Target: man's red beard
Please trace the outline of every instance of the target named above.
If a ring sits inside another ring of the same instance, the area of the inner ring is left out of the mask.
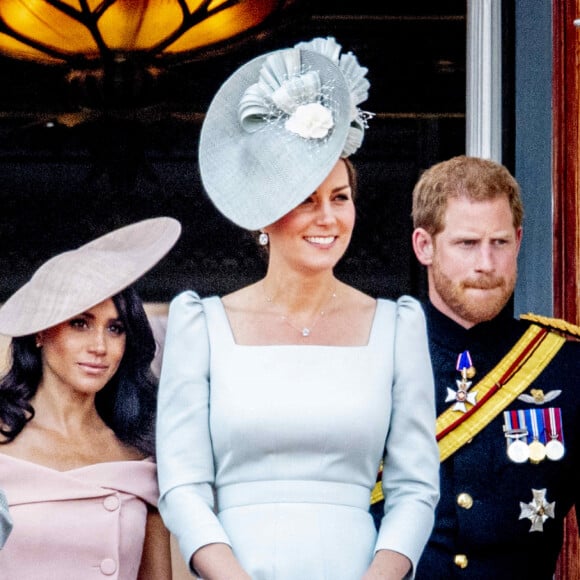
[[[477,278],[472,278],[455,283],[441,271],[438,262],[434,260],[432,266],[432,281],[434,288],[448,308],[452,310],[458,317],[474,325],[494,318],[506,305],[514,290],[516,278],[516,273],[509,279],[493,275],[484,275]],[[465,294],[472,289],[487,290],[486,295],[481,297],[473,297]]]

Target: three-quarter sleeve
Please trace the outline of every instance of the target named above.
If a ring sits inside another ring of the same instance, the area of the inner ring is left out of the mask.
[[[404,295],[397,302],[396,331],[394,345],[394,374],[392,390],[392,408],[383,469],[383,490],[385,498],[384,514],[379,531],[376,549],[390,549],[403,554],[411,560],[413,567],[408,577],[413,577],[420,556],[431,533],[434,522],[434,512],[439,496],[439,453],[435,435],[435,422],[434,383],[427,339],[425,317],[419,301]]]
[[[157,458],[160,495],[159,508],[165,524],[178,541],[184,559],[189,562],[193,553],[203,546],[212,543],[231,543],[214,513],[213,485],[214,479],[214,465],[209,425],[209,363],[210,351],[207,325],[202,303],[195,291],[186,291],[174,298],[170,305],[159,386],[157,422]]]

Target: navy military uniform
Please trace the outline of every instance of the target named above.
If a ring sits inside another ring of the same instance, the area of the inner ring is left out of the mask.
[[[561,459],[516,463],[508,457],[504,414],[500,413],[468,443],[441,463],[441,499],[437,508],[434,530],[420,561],[416,575],[417,580],[451,580],[459,577],[474,580],[551,580],[562,543],[564,518],[574,504],[580,514],[580,364],[580,343],[568,340],[531,385],[507,409],[523,412],[527,409],[550,408],[561,411],[561,427],[565,452]],[[465,329],[428,304],[426,310],[430,349],[435,377],[437,414],[441,414],[453,404],[448,401],[448,387],[454,388],[460,376],[456,366],[459,353],[469,351],[476,371],[471,391],[477,392],[477,384],[508,352],[530,325],[529,321],[513,319],[507,308],[491,321]],[[530,531],[535,521],[537,531]]]

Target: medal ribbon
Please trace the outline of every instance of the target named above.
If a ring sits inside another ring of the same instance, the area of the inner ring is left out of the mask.
[[[513,420],[511,411],[504,411],[503,415],[504,417],[504,422],[506,430],[506,432],[512,431],[519,428],[519,424]]]
[[[529,431],[526,426],[525,420],[521,414],[521,411],[515,410],[509,410],[503,412],[505,428],[506,433],[514,432],[518,433],[518,438],[524,435],[523,431]],[[507,438],[515,438],[517,437],[509,437],[509,434]]]
[[[528,434],[528,430],[525,425],[525,422],[519,411],[513,410],[503,412],[504,420],[504,432],[507,442],[507,454],[508,458],[516,463],[525,463],[529,458],[529,449],[526,440]]]
[[[545,444],[546,440],[542,409],[527,409],[523,411],[526,426],[528,429],[528,435],[527,440],[528,444],[535,440]]]
[[[471,356],[468,350],[466,350],[458,355],[456,366],[456,370],[460,372],[465,369],[466,370],[473,367]]]
[[[470,440],[531,384],[540,373],[549,363],[564,343],[565,338],[532,324],[511,350],[490,373],[485,376],[475,387],[480,395],[478,403],[459,416],[450,408],[437,417],[436,434],[440,451],[440,461],[443,461]]]
[[[551,407],[542,409],[545,428],[545,436],[546,442],[556,439],[562,443],[564,443],[563,431],[562,426],[561,409]]]

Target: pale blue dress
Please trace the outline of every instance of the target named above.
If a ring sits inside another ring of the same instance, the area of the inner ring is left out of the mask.
[[[209,543],[222,542],[230,545],[244,568],[254,580],[360,580],[378,549],[385,548],[405,554],[415,566],[431,531],[438,494],[439,455],[434,435],[434,393],[423,312],[418,302],[407,296],[394,301],[378,300],[368,345],[351,347],[304,345],[246,346],[236,344],[221,300],[217,297],[202,299],[189,290],[174,298],[170,308],[160,383],[157,434],[157,461],[161,497],[159,507],[165,523],[177,539],[186,562],[197,549]],[[369,499],[383,455],[385,512],[378,536],[369,511]]]

